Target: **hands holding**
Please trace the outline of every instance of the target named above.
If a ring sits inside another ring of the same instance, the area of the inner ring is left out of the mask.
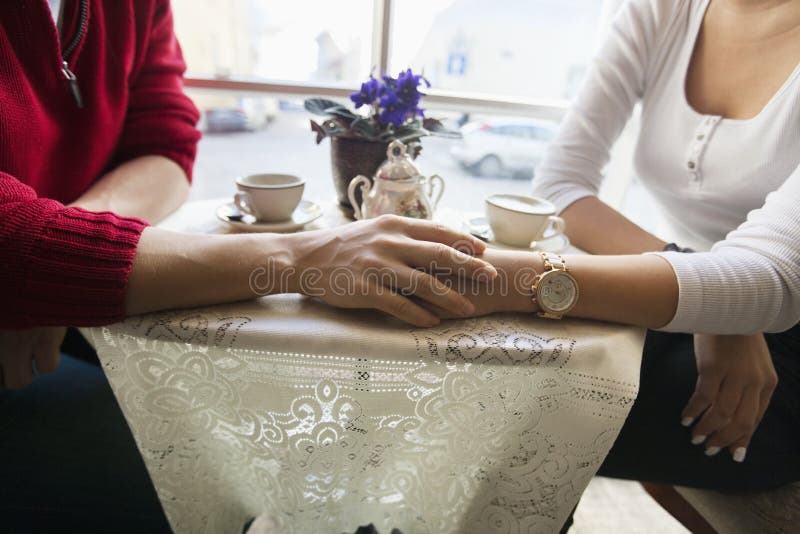
[[[377,308],[415,326],[427,327],[437,325],[440,319],[430,309],[445,310],[451,317],[465,317],[479,312],[473,302],[429,273],[449,273],[455,277],[488,283],[496,278],[496,270],[488,261],[473,256],[484,252],[486,244],[475,238],[432,222],[393,216],[384,216],[374,219],[361,221],[331,230],[304,233],[295,237],[287,247],[287,263],[293,267],[288,278],[290,291],[317,297],[334,306],[348,308]]]
[[[39,373],[49,373],[56,370],[59,364],[60,356],[60,346],[66,333],[66,328],[60,327],[41,327],[27,330],[15,331],[0,330],[0,387],[13,390],[20,389],[30,384],[34,378],[33,363]]]
[[[469,316],[479,316],[502,312],[534,313],[536,308],[531,297],[531,289],[535,276],[543,270],[542,260],[539,255],[526,252],[486,249],[481,258],[493,266],[498,275],[490,280],[468,280],[451,275],[440,277],[440,280],[449,286],[456,289],[473,304],[474,312]],[[426,304],[424,305],[441,318],[455,318],[462,317],[445,308]]]
[[[692,431],[692,443],[697,445],[705,443],[707,456],[716,455],[722,448],[727,448],[737,462],[744,462],[749,443],[767,408],[778,381],[769,350],[762,334],[743,336],[725,336],[696,334],[694,338],[696,359],[699,374],[695,391],[683,412],[683,425],[690,426],[699,419]]]

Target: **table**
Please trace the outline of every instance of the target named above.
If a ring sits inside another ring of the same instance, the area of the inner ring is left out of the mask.
[[[177,532],[240,532],[246,520],[260,515],[259,524],[274,524],[274,532],[353,532],[357,526],[373,522],[382,534],[396,527],[405,533],[506,533],[557,532],[612,445],[636,396],[644,330],[581,320],[548,321],[529,316],[503,315],[445,322],[432,329],[413,328],[370,310],[343,311],[297,295],[278,295],[247,302],[139,316],[114,325],[83,330],[98,351],[103,367],[135,438],[173,529]],[[214,218],[215,201],[187,204],[161,226],[197,232],[227,232]],[[318,227],[341,222],[337,210],[328,205]],[[452,225],[454,212],[443,211]]]

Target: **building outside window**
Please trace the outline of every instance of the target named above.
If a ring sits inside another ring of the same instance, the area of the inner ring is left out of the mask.
[[[291,172],[307,179],[306,197],[322,202],[334,199],[328,143],[316,146],[302,101],[309,96],[323,96],[347,103],[347,97],[371,72],[396,74],[407,67],[423,72],[432,85],[425,103],[428,115],[447,119],[449,126],[462,129],[463,140],[425,139],[418,165],[425,174],[439,174],[448,182],[442,203],[481,212],[483,196],[498,192],[528,194],[535,168],[573,97],[619,2],[614,0],[339,0],[332,2],[320,0],[228,0],[173,0],[175,27],[188,65],[187,90],[203,114],[201,126],[205,134],[199,148],[193,199],[230,196],[236,176],[258,172]],[[612,203],[621,204],[632,172],[628,161],[611,169],[620,177],[610,181]],[[620,142],[623,162],[633,135],[628,131]]]

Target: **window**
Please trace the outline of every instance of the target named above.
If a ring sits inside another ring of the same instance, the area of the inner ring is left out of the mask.
[[[371,66],[373,10],[373,0],[344,0],[330,1],[296,0],[289,2],[281,0],[172,0],[176,33],[182,45],[190,76],[229,79],[233,78],[286,80],[298,82],[347,83],[352,84],[364,77]]]
[[[572,97],[595,49],[604,2],[595,0],[422,0],[393,1],[390,66],[393,71],[409,66],[423,70],[435,87],[449,90],[529,98],[533,97],[559,99]]]
[[[307,96],[323,96],[344,102],[371,70],[395,72],[408,67],[423,71],[433,85],[425,102],[428,116],[446,119],[451,127],[461,128],[463,139],[455,141],[430,137],[423,140],[423,151],[417,163],[424,174],[440,174],[447,182],[442,204],[472,211],[483,211],[483,197],[498,192],[529,194],[531,177],[587,67],[609,17],[619,0],[384,0],[297,0],[291,3],[280,0],[173,0],[176,30],[188,67],[186,87],[203,115],[201,127],[206,133],[198,151],[193,199],[230,196],[236,176],[258,172],[289,172],[307,178],[306,197],[323,202],[334,200],[328,140],[317,146],[309,127],[310,116],[301,105]],[[627,163],[624,174],[614,167],[615,176],[631,174]]]

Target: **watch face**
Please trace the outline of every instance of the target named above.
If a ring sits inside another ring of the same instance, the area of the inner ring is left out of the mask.
[[[563,313],[568,311],[573,307],[577,300],[578,292],[577,284],[572,276],[566,273],[559,271],[552,271],[545,274],[542,278],[538,286],[537,302],[546,311],[557,313]]]

